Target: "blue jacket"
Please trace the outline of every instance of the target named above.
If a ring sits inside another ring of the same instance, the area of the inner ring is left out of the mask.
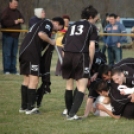
[[[42,20],[43,19],[38,18],[35,16],[34,16],[30,19],[29,23],[29,27],[31,27],[36,23]]]
[[[108,36],[104,37],[104,42],[109,46],[116,45],[118,43],[123,43],[127,42],[127,37],[125,36]],[[125,30],[124,24],[123,26],[120,22],[116,22],[114,25],[108,24],[105,29],[104,31],[107,33],[126,33],[126,28]]]

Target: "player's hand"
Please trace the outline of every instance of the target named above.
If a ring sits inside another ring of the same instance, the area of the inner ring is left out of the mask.
[[[121,46],[121,44],[119,43],[117,43],[117,47],[120,48]]]
[[[134,94],[132,94],[127,97],[131,98],[131,102],[134,102]]]
[[[17,19],[18,20],[14,20],[14,22],[16,25],[19,24],[19,20]]]
[[[120,93],[122,95],[126,95],[125,91],[123,90],[121,90]]]
[[[95,81],[98,75],[98,73],[95,73],[90,79],[91,82]]]
[[[56,45],[56,43],[55,39],[51,39],[51,43],[49,44],[53,45]]]

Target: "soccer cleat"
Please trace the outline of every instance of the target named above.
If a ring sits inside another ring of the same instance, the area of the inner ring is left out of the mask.
[[[72,116],[74,117],[67,116],[67,120],[71,121],[72,120],[81,120],[82,118],[76,115]]]
[[[27,109],[20,108],[19,111],[19,113],[25,113]]]
[[[66,109],[64,109],[62,113],[62,115],[67,115],[68,114],[68,110]]]
[[[39,112],[38,108],[34,108],[31,110],[26,110],[25,114],[27,115],[34,114],[39,114]]]

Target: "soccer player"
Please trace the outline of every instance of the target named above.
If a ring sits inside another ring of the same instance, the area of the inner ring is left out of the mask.
[[[90,69],[92,66],[95,50],[95,41],[97,37],[97,32],[95,26],[90,23],[92,20],[92,22],[96,21],[96,16],[98,13],[98,12],[94,7],[90,6],[89,6],[85,8],[84,8],[81,14],[81,20],[77,21],[69,27],[69,28],[65,36],[64,52],[63,62],[62,69],[62,73],[63,79],[67,79],[66,80],[65,101],[66,107],[68,111],[68,115],[67,119],[70,120],[75,120],[79,119],[77,115],[76,114],[81,105],[81,104],[83,100],[85,90],[87,87],[88,80],[90,72]],[[76,93],[74,100],[73,99],[74,80],[76,80],[76,85],[78,90]]]
[[[133,77],[134,75],[134,58],[128,58],[124,59],[119,62],[112,67],[110,67],[107,65],[101,65],[99,69],[99,76],[105,80],[111,80],[112,78],[111,77],[111,73],[113,69],[119,69],[123,72],[125,76],[127,76],[131,77],[129,76]]]
[[[134,104],[132,98],[127,95],[121,95],[119,90],[118,89],[119,85],[115,83],[112,82],[108,84],[104,81],[102,80],[96,83],[96,93],[97,91],[100,95],[108,97],[109,96],[113,110],[111,111],[103,106],[104,105],[98,104],[97,109],[98,107],[98,109],[103,111],[110,115],[112,117],[118,119],[122,116],[123,117],[130,119],[134,119]]]
[[[97,77],[101,78],[109,83],[112,79],[111,74],[113,68],[120,68],[123,72],[125,75],[126,76],[130,75],[133,76],[134,72],[134,63],[133,65],[134,61],[134,58],[127,58],[120,61],[120,62],[116,64],[112,67],[109,67],[109,66],[105,64],[101,64],[98,70],[96,71],[98,71],[98,75]],[[92,113],[94,112],[93,108],[93,104],[94,100],[100,95],[95,91],[95,86],[97,81],[99,80],[97,79],[91,83],[90,84],[90,91],[89,93],[87,102],[84,114],[83,118],[84,117],[85,118],[89,115],[90,111]]]
[[[52,31],[55,31],[62,30],[64,26],[64,22],[62,18],[60,17],[56,17],[51,20],[48,20],[48,19],[40,21],[31,27],[31,29],[30,29],[22,43],[20,50],[19,56],[20,68],[20,74],[23,75],[24,75],[24,77],[21,88],[21,97],[22,101],[21,104],[21,108],[19,111],[20,113],[25,112],[28,114],[38,113],[38,108],[35,107],[36,95],[36,89],[37,87],[40,74],[41,61],[41,57],[42,51],[49,45],[47,44],[54,45],[55,45],[55,40],[54,40],[50,38]]]

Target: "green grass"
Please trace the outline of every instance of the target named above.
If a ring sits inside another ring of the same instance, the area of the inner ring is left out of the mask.
[[[61,77],[54,76],[55,67],[57,59],[57,55],[55,51],[52,62],[51,72],[52,78],[51,76],[52,84],[51,86],[52,92],[50,95],[45,95],[43,101],[42,106],[40,110],[41,114],[39,115],[31,115],[19,114],[18,111],[20,107],[20,86],[23,79],[23,77],[22,76],[10,75],[3,75],[2,70],[2,52],[0,49],[0,64],[1,62],[0,71],[0,134],[121,134],[134,134],[134,121],[132,120],[121,119],[119,120],[115,120],[109,117],[96,117],[92,115],[90,115],[87,119],[80,121],[67,121],[61,114],[64,108],[65,108],[64,103],[64,97],[65,81],[63,81]],[[131,50],[123,50],[123,56],[126,57],[134,57],[133,54],[134,52]],[[84,101],[78,113],[78,115],[82,115],[84,111],[85,101]]]

